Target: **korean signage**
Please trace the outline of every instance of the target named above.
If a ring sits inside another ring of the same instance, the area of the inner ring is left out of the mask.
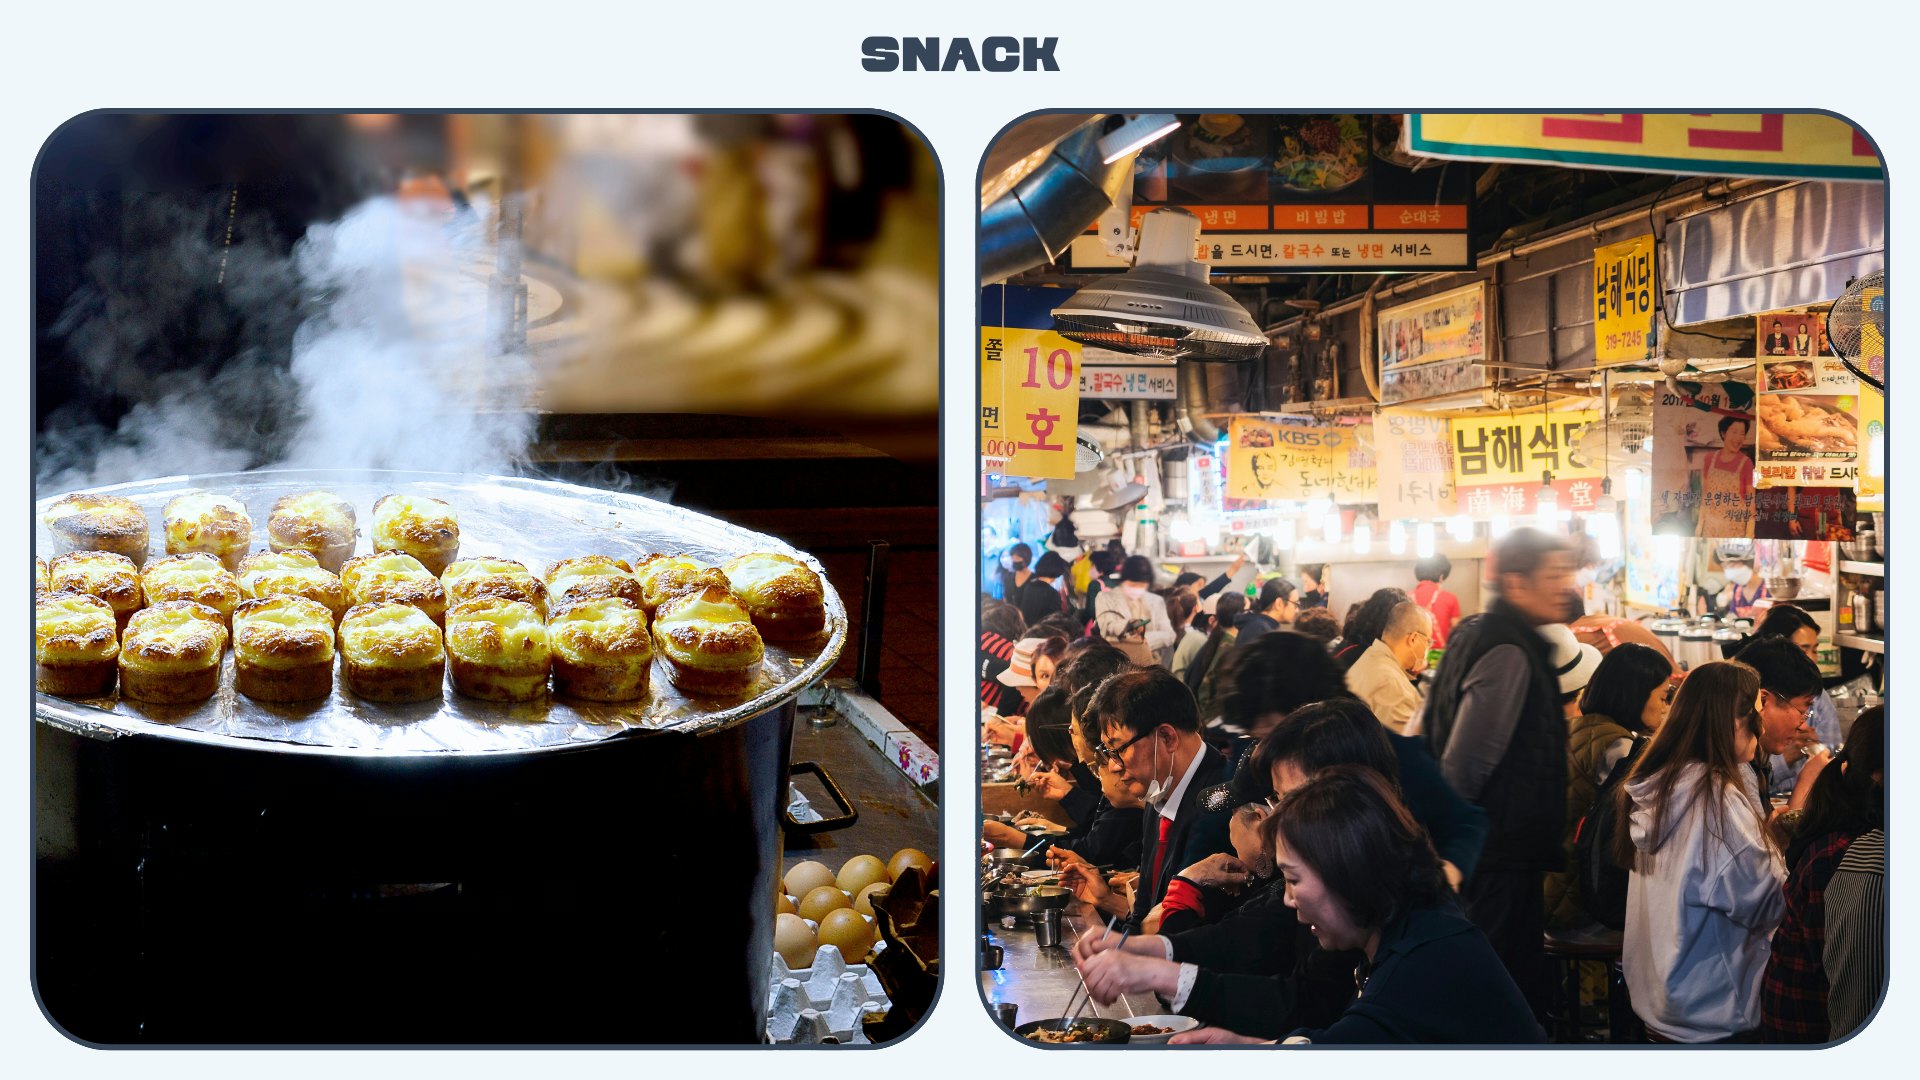
[[[1240,500],[1305,500],[1325,497],[1341,502],[1364,502],[1371,498],[1373,463],[1358,442],[1355,428],[1237,416],[1230,424],[1229,465],[1227,495]]]
[[[1204,233],[1197,257],[1215,266],[1239,269],[1369,271],[1411,269],[1468,269],[1474,264],[1469,241],[1471,177],[1465,170],[1412,170],[1376,156],[1380,147],[1390,152],[1399,137],[1400,115],[1328,114],[1303,115],[1209,114],[1184,116],[1181,129],[1143,149],[1135,163],[1133,223],[1152,208],[1174,204],[1198,216]],[[1121,267],[1123,262],[1107,254],[1097,235],[1090,233],[1073,240],[1069,253],[1074,268]]]
[[[1478,520],[1534,513],[1544,475],[1550,473],[1558,508],[1578,512],[1592,508],[1600,494],[1601,462],[1588,462],[1576,452],[1584,426],[1601,418],[1599,412],[1579,412],[1512,414],[1455,418],[1450,421],[1455,497],[1458,510]]]
[[[1414,154],[1434,157],[1667,173],[1840,180],[1884,181],[1883,165],[1866,137],[1839,117],[1806,113],[1697,113],[1539,114],[1412,113],[1407,116],[1401,147]]]
[[[1079,400],[1080,347],[1052,330],[1051,306],[1066,295],[1061,290],[1026,287],[991,286],[982,293],[982,384],[980,434],[983,471],[1040,479],[1065,479],[1073,477]]]
[[[1601,366],[1647,361],[1654,357],[1654,333],[1658,286],[1653,277],[1654,237],[1650,234],[1595,249],[1593,262],[1596,365]]]
[[[1481,282],[1382,310],[1377,314],[1376,339],[1381,376],[1381,398],[1383,405],[1420,400],[1486,386],[1490,342],[1486,282]]]
[[[1449,420],[1409,410],[1381,409],[1373,425],[1377,478],[1378,518],[1383,521],[1451,516],[1454,512],[1452,452]]]
[[[1858,380],[1833,353],[1826,336],[1825,313],[1805,310],[1781,310],[1755,316],[1756,354],[1761,374],[1758,386],[1763,393],[1803,393],[1854,394],[1858,388]]]
[[[1651,513],[1655,533],[1722,539],[1750,537],[1752,533],[1756,474],[1752,386],[1736,382],[1710,384],[1679,382],[1678,390],[1660,389],[1654,406],[1653,445],[1661,449],[1653,456]]]
[[[1172,365],[1116,365],[1083,363],[1079,376],[1079,393],[1084,398],[1174,400],[1177,396],[1177,368]]]

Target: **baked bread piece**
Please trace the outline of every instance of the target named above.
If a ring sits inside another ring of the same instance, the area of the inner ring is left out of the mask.
[[[447,605],[445,591],[438,578],[413,556],[397,551],[384,551],[351,559],[341,569],[341,579],[351,605],[386,602],[404,603],[420,608],[437,626],[444,623]]]
[[[634,573],[643,586],[642,605],[652,615],[668,597],[713,586],[729,589],[727,577],[717,569],[686,556],[656,554],[647,557],[636,566]]]
[[[458,520],[451,505],[441,500],[423,496],[392,494],[381,498],[374,506],[371,538],[374,551],[399,551],[412,556],[437,577],[456,559],[460,541]]]
[[[377,602],[358,605],[349,610],[339,626],[339,646],[346,683],[355,695],[371,701],[405,702],[435,699],[441,697],[446,657],[441,630],[417,607],[397,602]]]
[[[763,641],[744,606],[724,587],[712,585],[666,598],[655,614],[651,632],[658,652],[667,659],[673,683],[684,691],[697,694],[736,695],[749,690],[759,673],[764,652]]]
[[[524,602],[533,606],[543,619],[548,615],[548,594],[546,585],[528,571],[525,565],[515,560],[493,557],[458,560],[449,565],[440,577],[446,593],[446,602],[449,607],[479,596],[493,596]]]
[[[235,659],[235,688],[242,694],[264,701],[303,701],[327,696],[331,692],[335,643],[333,612],[321,603],[298,596],[274,595],[259,599],[242,600],[233,613],[233,643]]]
[[[128,620],[142,605],[143,596],[135,564],[126,555],[101,551],[81,551],[58,556],[49,565],[49,591],[54,592],[77,592],[95,596],[105,601],[113,610],[118,629],[124,630]]]
[[[618,702],[635,700],[646,696],[653,652],[646,615],[636,603],[617,596],[570,601],[554,610],[548,629],[556,693],[593,701]]]
[[[35,598],[36,689],[43,693],[72,698],[96,697],[110,692],[114,684],[119,649],[113,608],[105,601],[89,594],[52,592]]]
[[[168,601],[192,601],[214,609],[220,615],[223,627],[230,627],[232,611],[241,598],[238,581],[214,555],[203,551],[188,554],[172,555],[150,562],[141,572],[139,578],[145,603],[149,607]]]
[[[201,491],[176,496],[165,506],[163,524],[165,549],[169,555],[203,551],[219,559],[228,570],[235,570],[250,548],[252,529],[251,519],[243,504],[233,497]]]
[[[221,673],[221,660],[229,640],[223,615],[212,607],[189,600],[169,600],[144,608],[133,616],[126,629],[118,661],[121,696],[152,703],[177,704],[206,700],[218,689]]]
[[[779,553],[751,553],[728,560],[721,567],[733,592],[747,608],[754,624],[767,640],[795,640],[817,636],[825,626],[824,587],[818,575],[801,561]]]
[[[138,505],[122,497],[72,493],[54,502],[41,518],[52,534],[55,555],[79,551],[104,551],[124,555],[138,565],[145,562],[149,545],[149,526],[146,516]]]
[[[514,702],[536,700],[545,692],[550,668],[550,655],[545,625],[530,604],[487,595],[462,602],[447,613],[445,641],[453,687],[460,693],[485,700]]]
[[[302,549],[282,552],[259,553],[242,561],[237,577],[242,600],[261,599],[273,596],[296,596],[315,601],[327,607],[337,621],[349,606],[345,588],[339,577],[322,567],[312,554]]]
[[[269,546],[273,552],[304,551],[314,555],[320,566],[336,574],[352,552],[357,538],[356,518],[352,505],[330,492],[312,491],[279,498],[272,507],[267,528]]]
[[[46,560],[35,557],[35,592],[36,598],[41,594],[48,591],[49,579],[49,572]]]
[[[566,601],[617,596],[644,607],[642,585],[626,561],[602,555],[591,555],[560,560],[548,568],[546,579],[549,607],[557,607]]]

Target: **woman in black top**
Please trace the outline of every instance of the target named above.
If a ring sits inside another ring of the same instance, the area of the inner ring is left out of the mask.
[[[1015,589],[1009,599],[1019,608],[1028,626],[1033,627],[1050,618],[1064,613],[1069,609],[1064,595],[1055,584],[1068,570],[1065,559],[1049,549],[1041,555],[1025,583]]]

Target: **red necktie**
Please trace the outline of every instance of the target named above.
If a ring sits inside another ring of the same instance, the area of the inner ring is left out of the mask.
[[[1159,837],[1156,850],[1151,882],[1151,886],[1155,891],[1153,895],[1160,895],[1161,873],[1164,864],[1168,837],[1171,825],[1173,820],[1161,815],[1159,823]]]

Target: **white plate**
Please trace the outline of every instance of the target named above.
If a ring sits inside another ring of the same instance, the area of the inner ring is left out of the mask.
[[[1200,1022],[1194,1018],[1177,1015],[1149,1015],[1126,1018],[1125,1022],[1133,1026],[1150,1024],[1157,1027],[1171,1027],[1173,1031],[1155,1035],[1133,1035],[1128,1045],[1153,1044],[1166,1044],[1173,1035],[1192,1030],[1200,1026]]]

